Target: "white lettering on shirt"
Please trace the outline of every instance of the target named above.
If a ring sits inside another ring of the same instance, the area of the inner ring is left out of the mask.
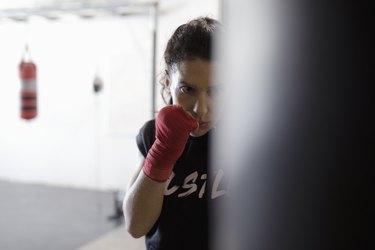
[[[206,185],[206,180],[203,185],[199,193],[199,198],[202,198],[204,193],[205,193]],[[202,180],[205,180],[207,179],[207,174],[202,174],[201,177]]]
[[[178,193],[177,197],[180,198],[186,197],[195,193],[199,190],[198,197],[200,200],[204,195],[207,188],[207,173],[201,174],[199,179],[203,181],[203,184],[199,184],[200,188],[198,187],[197,180],[199,176],[198,170],[186,176],[182,186],[176,185],[170,186],[176,174],[173,171],[167,182],[166,188],[164,194],[165,196],[169,196],[175,193]],[[215,199],[225,194],[226,194],[226,190],[218,190],[220,185],[223,180],[224,172],[221,168],[216,174],[212,187],[211,194],[211,199]]]
[[[173,171],[171,175],[168,179],[166,187],[164,194],[167,196],[172,194],[178,190],[179,188],[180,187],[176,185],[170,188],[169,187],[170,184],[175,175],[175,174]]]
[[[221,168],[216,175],[213,185],[212,193],[211,194],[211,199],[214,199],[225,194],[226,192],[223,190],[217,191],[218,187],[223,177],[224,173],[224,172]]]
[[[183,189],[187,189],[189,190],[184,193],[181,193],[177,196],[180,197],[185,197],[193,193],[197,190],[197,184],[196,186],[195,182],[198,176],[198,172],[196,171],[186,177],[184,181],[184,185],[182,187]],[[189,182],[192,182],[190,185]]]

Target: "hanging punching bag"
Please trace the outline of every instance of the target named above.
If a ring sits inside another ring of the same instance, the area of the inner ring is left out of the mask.
[[[373,117],[375,113],[374,99],[372,88],[374,84],[374,45],[372,33],[375,28],[370,2],[326,1],[302,1],[258,0],[250,1],[230,0],[223,16],[227,20],[222,52],[225,56],[223,62],[223,83],[230,83],[226,90],[224,111],[216,135],[223,137],[212,144],[219,149],[215,156],[213,167],[221,167],[231,174],[229,198],[218,210],[213,222],[222,224],[211,228],[217,230],[214,250],[308,250],[336,250],[340,249],[359,250],[375,250],[374,214],[375,164],[375,139]]]
[[[36,84],[37,86],[36,77],[36,65],[30,60],[21,59],[22,60],[19,66],[19,73],[21,81],[21,90],[20,94],[21,98],[21,118],[28,120],[35,118],[37,115],[37,91]]]

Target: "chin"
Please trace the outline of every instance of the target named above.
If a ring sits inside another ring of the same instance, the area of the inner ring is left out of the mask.
[[[190,133],[190,136],[195,137],[199,137],[205,135],[207,132],[208,134],[209,129],[201,129],[199,128],[195,130]]]

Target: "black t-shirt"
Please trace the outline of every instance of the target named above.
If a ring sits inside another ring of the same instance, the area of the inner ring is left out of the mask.
[[[163,205],[160,217],[150,231],[146,236],[146,245],[148,250],[208,250],[208,203],[207,205],[208,196],[206,191],[207,187],[207,172],[209,155],[208,144],[210,132],[200,137],[189,137],[188,141],[182,154],[175,164],[172,175],[168,181],[167,187],[165,191]],[[138,147],[145,158],[148,152],[155,140],[155,120],[151,120],[142,127],[136,138]]]

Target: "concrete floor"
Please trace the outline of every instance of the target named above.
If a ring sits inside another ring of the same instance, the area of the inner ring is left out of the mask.
[[[76,249],[89,250],[104,249],[99,245],[107,241],[106,249],[130,249],[139,250],[144,246],[144,240],[134,240],[125,232],[122,221],[108,219],[115,214],[114,197],[113,192],[102,192],[87,190],[15,183],[0,180],[0,250],[72,250]]]
[[[145,241],[144,237],[138,239],[134,239],[125,231],[125,227],[122,226],[106,234],[78,249],[79,250],[144,250],[146,249],[145,245]]]

